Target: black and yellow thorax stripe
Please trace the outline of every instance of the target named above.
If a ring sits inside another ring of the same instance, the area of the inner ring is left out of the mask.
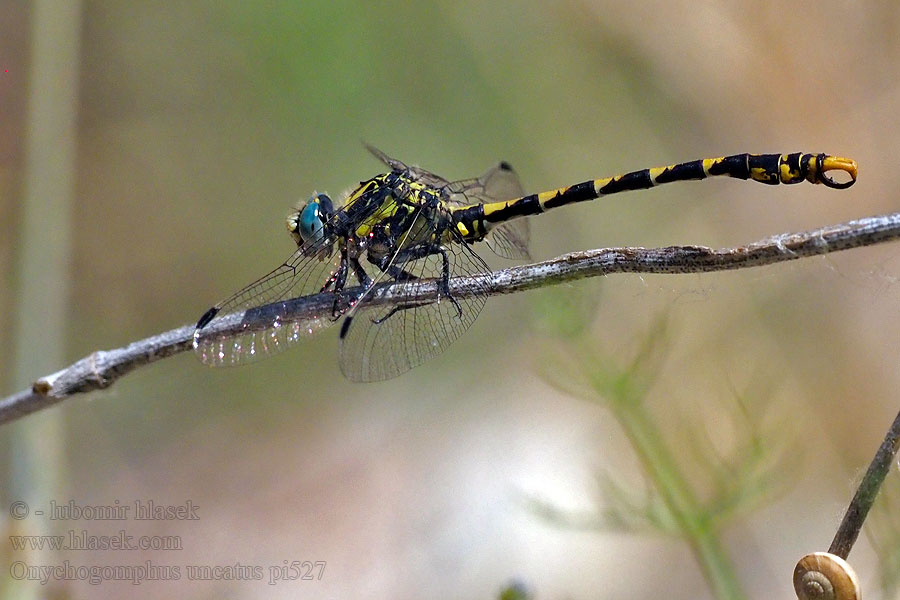
[[[455,228],[469,242],[479,241],[494,227],[512,219],[538,214],[557,207],[598,198],[625,191],[645,189],[670,182],[704,179],[708,177],[725,176],[769,184],[809,182],[835,188],[845,188],[853,184],[857,176],[857,166],[854,160],[821,154],[745,154],[699,160],[662,167],[646,169],[612,177],[587,181],[570,186],[504,201],[450,208]],[[842,171],[850,175],[850,180],[843,182],[834,181],[826,172],[835,170]]]
[[[419,222],[428,219],[418,219],[414,213],[419,207],[428,206],[437,207],[440,201],[440,191],[399,172],[392,172],[376,176],[371,180],[361,183],[359,187],[351,193],[347,200],[349,220],[355,223],[354,235],[359,239],[364,239],[376,233],[389,237],[397,237],[398,242],[410,243],[421,242],[426,223],[419,223],[414,232],[411,228]]]

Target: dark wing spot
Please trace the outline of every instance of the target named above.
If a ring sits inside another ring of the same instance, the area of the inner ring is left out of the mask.
[[[212,307],[202,315],[198,322],[196,326],[197,329],[201,329],[211,322],[219,312],[219,308],[215,307]]]
[[[339,336],[340,339],[344,339],[346,336],[353,319],[353,316],[347,316],[342,324]]]

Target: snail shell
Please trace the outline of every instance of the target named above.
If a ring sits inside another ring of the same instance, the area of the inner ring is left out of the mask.
[[[800,600],[861,600],[861,592],[858,579],[852,567],[843,559],[835,555],[823,552],[816,552],[805,556],[799,561],[795,569],[793,579],[795,591]]]

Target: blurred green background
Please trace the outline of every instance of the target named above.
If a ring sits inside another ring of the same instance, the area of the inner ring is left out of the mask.
[[[337,194],[381,169],[360,140],[453,180],[476,175],[501,158],[515,166],[527,190],[536,191],[650,166],[739,152],[830,152],[860,161],[859,184],[842,194],[811,185],[773,188],[733,181],[686,183],[560,210],[532,221],[533,255],[537,260],[584,248],[697,244],[720,247],[895,210],[900,122],[900,7],[894,3],[508,2],[132,2],[93,0],[47,4],[52,25],[76,34],[70,60],[75,93],[35,97],[28,91],[40,36],[35,17],[44,1],[4,0],[0,6],[0,343],[0,379],[6,394],[85,355],[194,321],[207,307],[280,263],[293,249],[282,220],[293,204],[316,190]],[[284,565],[284,561],[328,561],[322,581],[269,584],[264,581],[57,582],[32,588],[55,597],[327,598],[488,598],[513,578],[525,582],[539,598],[712,597],[686,546],[673,538],[561,527],[535,514],[527,500],[537,498],[566,510],[602,510],[597,472],[642,486],[639,464],[606,408],[561,393],[538,375],[560,345],[540,326],[564,298],[592,305],[588,327],[600,361],[626,361],[662,315],[668,319],[668,349],[646,403],[676,447],[700,430],[726,455],[737,437],[722,407],[749,389],[766,388],[765,420],[776,421],[793,464],[782,494],[730,525],[725,542],[750,597],[791,597],[790,574],[800,555],[827,547],[859,472],[870,458],[896,409],[898,333],[897,245],[889,245],[749,271],[697,276],[616,276],[491,300],[474,326],[440,358],[385,384],[352,385],[339,375],[336,331],[328,331],[291,352],[240,369],[208,369],[186,353],[141,369],[104,392],[76,398],[0,430],[8,476],[0,525],[15,532],[82,530],[182,536],[182,551],[82,552],[66,557],[79,564]],[[200,520],[111,523],[13,521],[5,513],[31,471],[56,472],[41,502],[105,505],[143,500],[200,506]],[[51,111],[75,111],[71,180],[29,159],[29,115],[40,100]],[[24,235],[30,181],[72,181],[38,238]],[[24,249],[61,241],[62,271],[23,271]],[[22,297],[23,282],[44,277],[63,311],[55,317]],[[877,557],[863,539],[851,558],[867,583],[877,579]],[[22,597],[5,564],[23,557],[5,547],[1,577],[9,597]],[[33,436],[37,448],[50,448],[49,465],[22,468]],[[41,342],[15,338],[29,317]]]

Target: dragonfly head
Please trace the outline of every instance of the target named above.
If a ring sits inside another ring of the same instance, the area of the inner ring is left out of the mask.
[[[286,225],[291,235],[299,247],[304,248],[304,254],[311,256],[317,254],[324,257],[331,253],[331,245],[325,243],[326,235],[326,224],[334,213],[333,203],[328,195],[324,194],[314,193],[306,203],[300,206],[288,216]]]

